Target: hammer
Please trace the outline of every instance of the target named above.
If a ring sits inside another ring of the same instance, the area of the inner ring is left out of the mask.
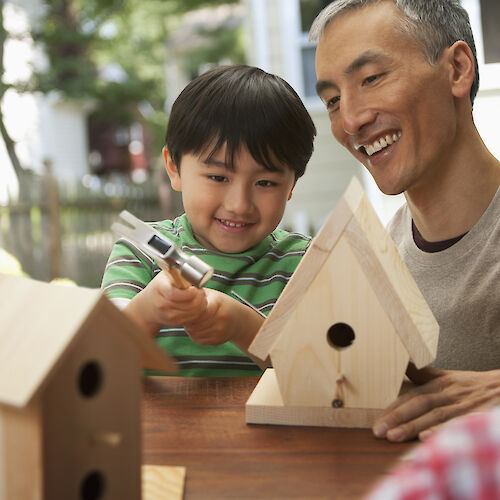
[[[213,274],[213,268],[197,257],[185,253],[167,238],[147,224],[124,209],[120,214],[120,221],[112,224],[112,230],[128,239],[156,261],[160,267],[167,272],[176,287],[183,289],[193,285],[199,288],[203,287]]]

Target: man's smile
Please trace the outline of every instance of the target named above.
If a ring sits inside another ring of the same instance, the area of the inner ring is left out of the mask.
[[[392,144],[396,142],[401,138],[402,133],[401,131],[397,131],[390,134],[386,134],[377,138],[377,139],[370,143],[360,144],[354,144],[355,149],[362,152],[367,155],[370,156],[384,149]]]

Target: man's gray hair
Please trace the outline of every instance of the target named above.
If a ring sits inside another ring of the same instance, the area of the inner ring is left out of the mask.
[[[475,67],[475,77],[470,92],[470,97],[472,104],[479,88],[479,74],[475,44],[468,14],[460,4],[459,0],[392,0],[403,15],[402,30],[419,44],[429,64],[436,64],[443,50],[459,40],[466,42],[474,55]],[[378,3],[384,0],[336,0],[323,9],[314,21],[311,27],[309,37],[310,41],[318,41],[323,34],[328,24],[337,16],[347,11],[364,7],[369,4]]]

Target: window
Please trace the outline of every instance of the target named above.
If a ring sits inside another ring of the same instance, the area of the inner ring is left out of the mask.
[[[500,87],[500,31],[498,28],[500,16],[500,2],[497,0],[461,0],[461,3],[468,12],[475,40],[480,77],[480,92],[485,91],[498,90]]]
[[[299,4],[300,14],[300,21],[301,35],[300,46],[302,66],[302,76],[304,97],[308,98],[316,96],[315,85],[316,85],[315,68],[315,56],[316,44],[308,41],[309,30],[314,20],[321,10],[329,4],[330,0],[300,0]]]
[[[311,27],[312,23],[321,10],[331,2],[328,0],[325,1],[321,0],[300,0],[300,7],[301,27],[303,33],[307,33]]]
[[[495,63],[500,63],[500,32],[499,28],[500,18],[500,2],[497,0],[480,0],[481,20],[483,36],[484,64]]]

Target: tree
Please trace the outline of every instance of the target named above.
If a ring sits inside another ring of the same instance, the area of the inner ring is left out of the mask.
[[[48,61],[47,68],[34,68],[33,79],[17,86],[17,91],[40,92],[45,94],[56,92],[64,99],[89,101],[94,104],[94,118],[113,121],[125,125],[130,124],[137,116],[139,103],[148,103],[149,110],[155,110],[149,118],[153,126],[164,123],[163,106],[166,98],[164,76],[165,41],[174,23],[183,13],[196,8],[238,2],[238,0],[46,0],[44,4],[44,15],[33,29],[31,34],[35,42],[42,47]],[[15,145],[6,128],[0,110],[0,131],[16,173],[20,179],[22,167],[15,153]],[[8,35],[5,31],[2,17],[0,17],[0,70],[3,70],[3,53],[4,43]],[[8,88],[6,84],[0,82],[0,100]],[[105,68],[118,69],[113,77],[106,73]],[[225,44],[221,50],[231,50],[232,44]],[[3,12],[4,0],[0,0],[0,11]]]
[[[196,8],[238,2],[236,0],[51,0],[47,2],[46,16],[39,31],[35,33],[35,40],[43,44],[50,60],[50,66],[48,72],[36,74],[37,81],[35,88],[44,92],[59,91],[67,98],[89,98],[95,103],[94,119],[113,120],[123,125],[130,124],[137,116],[138,103],[147,103],[150,110],[162,113],[165,100],[165,41],[174,23],[183,13]],[[113,80],[101,72],[103,68],[118,68],[118,78]],[[226,44],[222,50],[231,50],[232,44]],[[152,112],[151,119],[154,125],[156,116]]]
[[[8,155],[16,175],[20,180],[23,170],[20,161],[15,150],[15,143],[11,137],[6,127],[1,104],[6,91],[7,91],[10,86],[5,83],[2,78],[0,81],[0,133],[4,142]],[[4,52],[5,42],[7,38],[7,33],[4,26],[3,12],[4,10],[4,0],[0,0],[0,74],[4,76]]]

